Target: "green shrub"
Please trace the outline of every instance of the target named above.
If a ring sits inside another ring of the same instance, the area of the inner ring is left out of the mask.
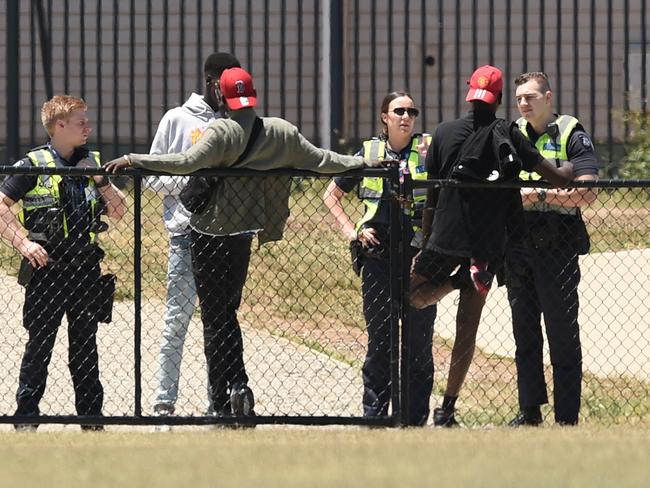
[[[627,115],[627,120],[631,127],[632,135],[628,143],[627,151],[627,155],[621,172],[621,176],[626,179],[646,179],[650,178],[650,115],[633,112]]]

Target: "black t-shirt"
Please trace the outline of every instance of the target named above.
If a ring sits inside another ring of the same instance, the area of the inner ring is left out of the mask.
[[[445,187],[440,190],[436,206],[431,236],[426,248],[443,254],[462,257],[474,257],[481,260],[490,261],[500,260],[505,252],[506,228],[514,225],[521,217],[521,201],[518,191],[510,189],[472,188],[457,188]],[[425,160],[429,179],[449,179],[463,144],[476,128],[490,125],[496,118],[495,114],[489,110],[473,109],[463,118],[440,124],[435,132]],[[522,162],[523,169],[530,171],[544,159],[531,142],[512,124],[510,130],[513,144]],[[485,158],[492,158],[492,146],[487,144]]]
[[[59,248],[84,245],[89,242],[90,215],[88,202],[86,196],[86,189],[88,185],[89,177],[84,177],[63,176],[59,188],[61,203],[67,220],[68,230],[68,237],[55,245]],[[15,201],[21,200],[26,194],[36,186],[38,175],[9,175],[0,186],[0,191],[10,198]],[[89,151],[85,146],[77,147],[69,161],[60,157],[59,160],[66,166],[74,166],[81,160],[88,157]],[[30,160],[26,157],[17,162],[14,166],[21,167],[29,167],[33,166]],[[35,149],[50,148],[50,145]]]

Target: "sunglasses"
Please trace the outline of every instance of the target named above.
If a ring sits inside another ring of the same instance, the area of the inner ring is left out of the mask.
[[[406,112],[410,118],[414,118],[418,117],[420,111],[416,108],[410,107],[411,108],[399,107],[392,110],[396,115],[402,117]]]

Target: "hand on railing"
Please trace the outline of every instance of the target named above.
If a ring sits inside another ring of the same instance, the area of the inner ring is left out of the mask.
[[[109,173],[116,173],[118,170],[133,166],[132,165],[130,159],[126,154],[121,157],[110,161],[104,165],[104,169]]]

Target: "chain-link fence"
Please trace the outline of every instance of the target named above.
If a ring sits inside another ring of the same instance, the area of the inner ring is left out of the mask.
[[[401,337],[421,333],[399,325],[402,314],[400,277],[409,273],[410,259],[400,253],[403,229],[397,198],[391,205],[390,245],[386,249],[385,290],[377,294],[386,323],[382,329],[385,381],[394,407],[387,416],[363,418],[364,371],[368,340],[362,295],[362,279],[351,270],[349,246],[322,200],[329,180],[298,172],[273,175],[274,188],[260,174],[247,173],[245,185],[230,184],[243,178],[223,175],[217,191],[237,210],[220,224],[225,229],[244,215],[283,221],[283,209],[290,209],[282,240],[259,246],[250,233],[200,242],[201,236],[170,235],[163,219],[164,199],[132,172],[125,178],[128,213],[98,237],[105,255],[100,264],[102,273],[117,276],[112,322],[98,324],[97,349],[103,396],[103,423],[231,423],[234,419],[247,423],[371,423],[392,425],[406,418],[401,413],[414,398],[399,386],[413,363],[400,371],[400,359],[412,353],[399,347]],[[650,290],[646,277],[650,256],[650,196],[647,182],[600,182],[597,200],[581,212],[592,240],[590,253],[580,257],[579,314],[582,361],[581,421],[600,423],[647,422],[650,411],[650,342],[648,338]],[[54,263],[33,275],[51,288],[33,296],[38,304],[25,308],[25,290],[15,282],[21,261],[17,252],[5,244],[0,247],[0,271],[4,297],[0,381],[0,420],[6,423],[26,420],[16,411],[19,376],[29,334],[23,326],[23,314],[29,309],[35,310],[31,343],[39,358],[48,357],[47,344],[53,344],[44,393],[39,408],[42,422],[85,422],[74,414],[85,412],[92,423],[97,394],[92,395],[92,328],[77,326],[70,312],[57,329],[58,315],[43,299],[96,304],[98,271],[86,261],[75,263],[76,274]],[[467,425],[506,424],[518,411],[517,369],[511,311],[506,286],[492,286],[478,328],[475,354],[457,404],[457,419]],[[435,371],[432,407],[439,403],[449,371],[456,328],[458,296],[456,291],[439,302],[432,347]],[[231,391],[246,382],[255,394],[255,418],[228,417]],[[352,191],[341,201],[352,221],[362,218],[363,206]],[[541,369],[553,404],[553,366],[545,348]],[[204,277],[198,281],[202,307],[198,307],[192,272]],[[48,172],[41,169],[4,167],[4,175],[19,171]],[[43,364],[32,363],[38,378],[43,378]],[[73,169],[68,174],[93,174],[93,170]],[[239,305],[237,281],[245,282]],[[243,369],[235,352],[243,346]],[[398,187],[398,179],[385,173],[386,178]],[[162,418],[155,414],[173,412],[173,416]],[[552,357],[557,370],[562,358]],[[260,189],[259,193],[245,193],[251,187]]]

